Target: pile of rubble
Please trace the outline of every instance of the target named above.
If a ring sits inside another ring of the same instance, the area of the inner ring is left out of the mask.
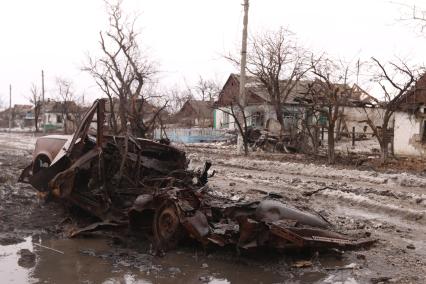
[[[331,231],[332,225],[320,215],[313,212],[302,211],[292,206],[273,199],[268,199],[252,202],[239,202],[219,197],[207,186],[211,162],[207,161],[203,169],[198,171],[188,170],[185,152],[171,146],[144,139],[106,135],[104,114],[105,100],[97,100],[85,116],[74,136],[65,138],[47,136],[38,139],[33,162],[23,172],[20,181],[29,183],[38,191],[40,196],[76,205],[97,218],[98,222],[72,232],[72,237],[82,232],[100,229],[105,226],[127,226],[136,231],[141,231],[152,236],[157,249],[169,249],[175,247],[183,239],[192,238],[204,245],[213,244],[221,246],[232,245],[245,249],[257,247],[291,248],[310,247],[352,247],[372,243],[372,239],[356,239]],[[53,143],[60,143],[59,147],[52,147]],[[50,159],[43,156],[50,151]]]

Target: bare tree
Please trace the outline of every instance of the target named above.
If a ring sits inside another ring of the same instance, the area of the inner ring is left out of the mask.
[[[82,70],[89,72],[95,80],[96,84],[107,97],[108,99],[109,112],[108,121],[109,125],[112,130],[113,134],[117,135],[119,132],[115,110],[116,99],[115,101],[116,94],[118,97],[118,91],[112,86],[115,86],[114,82],[109,80],[112,78],[113,72],[110,67],[106,64],[98,62],[94,59],[88,56],[88,64]]]
[[[311,103],[311,108],[314,113],[323,114],[327,120],[326,129],[327,127],[328,153],[328,163],[333,164],[335,163],[335,133],[336,123],[341,113],[341,108],[346,103],[347,98],[351,96],[352,90],[348,84],[348,67],[341,62],[337,63],[329,59],[322,59],[312,63],[312,70],[315,80],[308,85],[307,97]]]
[[[75,102],[76,97],[73,88],[73,83],[69,80],[61,77],[57,77],[56,80],[57,92],[58,98],[61,108],[61,113],[64,126],[64,133],[68,135],[68,121],[72,121],[73,119],[71,114],[74,110]]]
[[[143,96],[143,86],[156,72],[153,63],[145,56],[141,52],[138,41],[140,35],[135,29],[135,24],[138,18],[137,16],[131,17],[123,14],[122,7],[122,1],[110,2],[106,1],[107,12],[109,19],[109,28],[104,32],[99,33],[100,38],[99,43],[103,56],[99,58],[89,58],[86,65],[83,69],[91,74],[100,88],[109,99],[111,107],[111,115],[113,115],[113,124],[115,132],[128,133],[127,128],[128,122],[133,134],[144,137],[147,131],[147,127],[143,121],[140,111],[143,110],[143,104],[147,102],[147,98]],[[120,123],[120,129],[113,111],[114,97],[118,99],[118,115]]]
[[[243,110],[246,109],[242,106],[238,97],[234,97],[230,103],[229,108],[220,108],[221,111],[231,116],[232,117],[237,128],[239,134],[242,139],[244,151],[244,155],[248,157],[249,151],[249,132],[248,117],[245,111]]]
[[[380,103],[381,108],[376,108],[374,113],[370,113],[364,106],[364,112],[366,116],[366,121],[372,130],[379,143],[381,152],[381,162],[385,164],[388,159],[389,153],[389,145],[391,141],[392,134],[390,129],[391,119],[394,113],[401,105],[406,94],[414,84],[419,75],[418,71],[410,67],[400,59],[398,64],[390,62],[386,65],[381,63],[380,61],[373,57],[372,60],[378,68],[378,73],[375,77],[375,81],[380,87],[383,93],[383,102]],[[379,126],[375,124],[376,119],[380,119],[380,124]]]
[[[158,97],[161,98],[157,104],[158,105],[163,105],[167,102],[167,111],[171,114],[176,114],[183,106],[188,100],[195,100],[195,98],[191,88],[187,87],[183,89],[180,87],[176,85],[173,86],[165,89],[164,89],[160,92],[164,95]]]
[[[306,74],[311,68],[310,61],[310,54],[297,45],[292,32],[281,27],[278,31],[272,31],[257,35],[250,38],[247,56],[247,72],[259,79],[267,90],[271,101],[273,105],[282,130],[284,129],[283,107],[289,96]],[[230,55],[226,57],[234,63],[239,64],[239,60],[235,57]]]
[[[220,85],[215,81],[211,79],[205,79],[201,76],[199,76],[199,78],[197,82],[193,88],[195,92],[195,96],[201,98],[202,101],[214,101],[218,96],[221,89]]]
[[[403,7],[403,11],[400,20],[407,21],[414,23],[415,26],[420,28],[420,32],[423,33],[426,27],[426,10],[422,7],[420,7],[406,3],[394,3],[396,4]]]
[[[41,108],[42,104],[41,99],[41,93],[37,87],[38,86],[34,83],[33,82],[30,89],[31,95],[29,99],[30,103],[33,105],[34,111],[34,121],[35,131],[38,132],[39,132],[39,125],[38,123],[39,117],[41,113]]]
[[[300,115],[301,119],[301,134],[306,136],[310,140],[312,148],[310,153],[317,155],[319,150],[320,142],[320,130],[322,126],[321,116],[323,112],[319,110],[318,105],[313,104],[312,101],[306,102],[305,108],[301,111]],[[311,150],[307,149],[302,147],[302,151]]]

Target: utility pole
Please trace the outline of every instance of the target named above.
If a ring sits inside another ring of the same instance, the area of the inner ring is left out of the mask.
[[[9,132],[11,132],[12,124],[12,87],[10,83],[9,88]]]
[[[247,46],[248,20],[249,0],[244,0],[244,14],[243,23],[242,40],[240,72],[240,78],[239,95],[241,108],[240,111],[242,112],[240,116],[241,120],[241,125],[244,130],[244,135],[246,135],[245,130],[244,115],[245,117],[246,97],[245,87],[246,79],[246,68]],[[240,134],[237,139],[237,152],[242,153],[244,147],[244,143],[243,138]]]
[[[42,99],[41,110],[40,112],[42,116],[43,129],[43,133],[46,133],[46,117],[44,113],[45,107],[45,96],[44,79],[44,70],[41,71],[42,81]]]

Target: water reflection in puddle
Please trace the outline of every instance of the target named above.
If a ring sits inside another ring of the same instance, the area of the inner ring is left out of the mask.
[[[0,283],[136,283],[163,283],[167,284],[190,283],[210,283],[214,284],[235,283],[280,283],[292,281],[291,283],[316,283],[327,276],[321,272],[312,272],[290,280],[287,273],[280,274],[273,272],[269,269],[257,265],[235,262],[235,260],[217,259],[207,256],[200,256],[188,251],[169,252],[163,257],[153,257],[149,255],[132,252],[131,259],[137,259],[142,263],[139,267],[128,261],[129,257],[124,253],[122,261],[120,257],[114,260],[115,256],[120,256],[120,252],[116,254],[111,254],[111,249],[106,240],[98,239],[75,239],[53,240],[42,240],[41,244],[48,247],[64,253],[63,254],[49,249],[34,245],[32,238],[28,237],[24,242],[14,245],[0,246]],[[19,253],[20,249],[27,249],[35,253],[36,257],[35,267],[25,268],[18,265]]]
[[[31,270],[25,268],[18,265],[18,261],[20,257],[18,253],[21,249],[27,249],[33,252],[33,247],[31,237],[27,237],[24,242],[17,244],[12,245],[0,246],[0,283],[29,283],[36,282],[31,279]]]

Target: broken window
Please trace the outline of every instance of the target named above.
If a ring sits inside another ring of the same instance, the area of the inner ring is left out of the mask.
[[[283,112],[284,130],[290,131],[289,130],[297,128],[297,124],[299,119],[299,111],[296,109],[284,109]]]
[[[264,123],[264,115],[263,113],[259,111],[260,112],[254,112],[251,117],[251,125],[255,127],[263,127]]]

